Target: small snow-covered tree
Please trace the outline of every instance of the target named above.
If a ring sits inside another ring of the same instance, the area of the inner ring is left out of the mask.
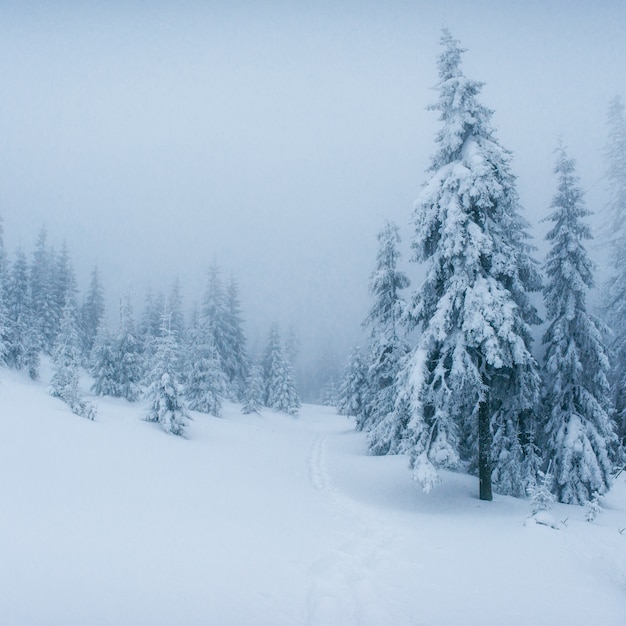
[[[169,328],[169,315],[164,313],[160,333],[156,340],[153,364],[147,376],[148,386],[146,397],[148,401],[148,409],[145,416],[145,421],[158,422],[165,432],[180,436],[184,435],[190,418],[187,409],[183,388],[179,381],[174,365],[178,357],[178,347],[176,338]]]
[[[590,523],[595,521],[595,520],[602,511],[599,501],[599,495],[596,491],[593,495],[591,499],[585,503],[585,520]]]
[[[320,401],[323,406],[336,407],[338,399],[338,386],[335,378],[329,378],[324,384],[321,390]]]
[[[274,324],[271,328],[266,349],[263,360],[265,395],[265,405],[277,411],[282,411],[296,416],[301,404],[296,387],[292,367],[285,357],[283,352],[278,325]]]
[[[500,146],[491,125],[492,112],[477,101],[482,84],[466,78],[461,69],[462,48],[446,29],[441,38],[443,51],[439,58],[439,100],[431,109],[438,111],[442,126],[437,136],[438,148],[430,167],[429,176],[417,201],[413,216],[415,228],[413,240],[414,260],[426,263],[426,277],[413,302],[412,318],[421,326],[420,349],[425,350],[418,415],[412,416],[406,436],[415,477],[431,486],[438,466],[455,465],[461,456],[478,469],[480,499],[491,500],[493,479],[500,491],[522,493],[523,436],[537,403],[540,382],[535,361],[531,353],[531,325],[540,322],[528,294],[541,288],[540,274],[529,254],[527,224],[521,215],[510,153]],[[516,477],[514,486],[508,483],[510,476]]]
[[[50,384],[50,394],[63,400],[71,409],[75,413],[91,420],[95,419],[96,409],[91,403],[85,402],[82,398],[79,390],[81,353],[80,348],[80,342],[76,319],[77,314],[72,302],[67,302],[63,310],[60,331],[57,338],[57,343],[53,352],[53,374]]]
[[[557,151],[555,173],[558,177],[558,190],[551,204],[552,211],[547,217],[554,225],[545,238],[552,243],[546,262],[547,283],[543,292],[549,326],[543,338],[545,346],[544,366],[546,425],[545,455],[552,463],[556,493],[559,501],[571,504],[582,504],[591,499],[593,492],[605,493],[611,482],[612,461],[618,442],[610,416],[611,403],[608,379],[609,359],[602,337],[603,324],[587,312],[586,294],[593,286],[593,267],[582,242],[591,238],[590,227],[582,220],[591,214],[584,205],[582,192],[578,185],[574,160],[568,157],[562,145]]]
[[[261,368],[258,364],[254,363],[249,368],[246,380],[241,411],[245,414],[255,413],[259,413],[263,405],[263,381]]]
[[[554,496],[552,492],[553,477],[549,470],[546,472],[539,472],[537,476],[538,480],[534,485],[530,487],[528,491],[531,501],[531,512],[534,516],[541,511],[546,511],[551,509],[554,503]]]
[[[605,151],[607,167],[606,177],[608,185],[609,199],[607,206],[610,222],[610,263],[611,275],[605,286],[604,305],[607,321],[613,333],[612,351],[614,356],[612,369],[610,378],[613,390],[614,405],[619,435],[626,446],[626,120],[624,116],[624,106],[620,98],[616,97],[610,104],[608,117],[609,135]]]

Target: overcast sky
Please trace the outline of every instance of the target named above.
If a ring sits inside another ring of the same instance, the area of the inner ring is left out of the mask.
[[[355,339],[368,305],[367,282],[376,254],[376,234],[386,217],[400,223],[407,258],[410,214],[433,149],[437,115],[425,109],[436,99],[436,60],[441,27],[447,26],[468,50],[463,65],[466,75],[485,82],[481,101],[494,110],[500,142],[513,153],[521,198],[540,244],[546,226],[537,224],[554,194],[553,151],[560,133],[577,163],[591,210],[603,203],[602,159],[608,101],[616,94],[626,95],[626,1],[424,2],[183,2],[156,2],[0,2],[0,210],[5,222],[5,239],[10,252],[20,243],[30,252],[39,227],[44,223],[55,246],[66,238],[83,288],[94,262],[100,265],[108,295],[114,297],[130,285],[142,298],[147,288],[166,289],[177,274],[182,280],[186,304],[201,297],[206,269],[215,260],[238,278],[250,334],[265,333],[274,318],[297,331],[309,351],[329,344],[341,352]]]

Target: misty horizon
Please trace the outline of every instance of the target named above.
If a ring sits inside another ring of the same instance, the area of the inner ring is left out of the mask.
[[[209,266],[216,262],[238,280],[251,348],[264,341],[271,322],[278,321],[286,332],[292,326],[308,355],[332,348],[342,363],[351,344],[361,336],[361,321],[368,309],[368,282],[376,252],[376,235],[386,218],[400,224],[404,265],[413,279],[420,270],[409,262],[410,214],[428,167],[439,122],[429,110],[437,81],[436,60],[441,27],[447,26],[467,50],[463,60],[466,76],[485,82],[481,100],[492,109],[498,138],[513,154],[513,167],[539,259],[543,261],[545,225],[540,224],[554,193],[553,152],[561,135],[577,163],[588,206],[597,215],[605,202],[602,152],[606,137],[606,110],[612,96],[625,93],[623,27],[626,10],[620,3],[529,3],[517,8],[485,1],[469,7],[457,2],[319,5],[313,7],[276,3],[261,7],[243,4],[230,8],[188,2],[178,6],[82,8],[67,3],[53,9],[37,2],[1,9],[3,92],[1,113],[5,155],[0,173],[0,206],[10,258],[19,244],[30,254],[40,226],[46,225],[50,242],[58,249],[66,240],[83,293],[93,265],[101,270],[109,308],[129,286],[135,293],[138,316],[147,290],[167,292],[176,277],[181,279],[186,310],[202,298]],[[591,253],[601,262],[601,244],[591,242]]]

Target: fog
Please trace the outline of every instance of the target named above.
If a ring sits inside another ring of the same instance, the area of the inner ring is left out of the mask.
[[[90,8],[78,3],[2,3],[0,10],[0,211],[5,221],[5,240],[10,253],[20,244],[29,252],[43,223],[57,249],[65,238],[84,289],[93,264],[99,264],[110,306],[129,286],[136,292],[138,309],[148,288],[166,290],[175,277],[180,277],[187,306],[201,298],[207,269],[215,261],[237,278],[253,351],[273,320],[294,328],[310,360],[328,351],[340,358],[361,333],[360,323],[368,307],[367,281],[376,255],[376,234],[386,217],[401,225],[405,261],[409,256],[410,214],[435,146],[436,115],[425,108],[436,99],[438,41],[441,27],[447,26],[468,50],[464,57],[465,75],[485,82],[481,101],[495,111],[494,120],[502,144],[513,152],[520,195],[542,255],[545,226],[539,223],[554,192],[553,151],[561,134],[577,164],[589,208],[597,212],[604,202],[602,149],[606,138],[606,110],[615,94],[626,96],[626,2],[601,2],[397,2],[390,2],[106,3]]]

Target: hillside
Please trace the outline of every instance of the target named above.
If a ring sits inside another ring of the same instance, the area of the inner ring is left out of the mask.
[[[351,423],[328,408],[305,404],[298,419],[277,412],[243,416],[236,405],[227,405],[222,419],[195,413],[186,438],[167,436],[156,425],[140,421],[143,405],[109,398],[89,398],[99,405],[95,423],[73,415],[65,405],[47,395],[46,385],[5,370],[0,385],[0,477],[0,623],[7,626],[49,626],[272,625],[376,626],[457,625],[595,624],[622,626],[626,612],[626,530],[626,475],[622,473],[594,523],[585,522],[585,508],[559,505],[551,512],[558,530],[525,521],[530,511],[529,502],[498,496],[489,504],[476,499],[476,478],[445,472],[443,484],[427,496],[412,482],[403,457],[367,457],[364,436],[353,431]]]

